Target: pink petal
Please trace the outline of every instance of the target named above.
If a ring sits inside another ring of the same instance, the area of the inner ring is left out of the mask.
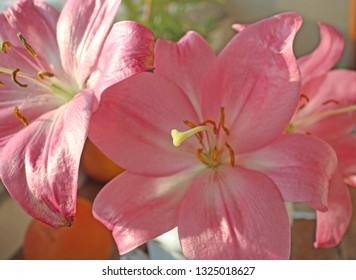
[[[237,153],[250,151],[263,146],[274,139],[287,125],[295,110],[299,96],[299,74],[292,48],[293,39],[301,24],[301,17],[294,13],[286,13],[263,20],[246,28],[234,37],[221,53],[205,79],[203,101],[204,119],[220,120],[220,107],[225,107],[225,125],[230,129],[232,145]]]
[[[300,68],[303,82],[304,83],[311,79],[316,77],[326,72],[332,68],[336,64],[340,58],[344,48],[344,42],[342,34],[333,27],[323,23],[319,23],[320,33],[320,41],[319,45],[313,52],[298,59],[298,64]]]
[[[207,172],[196,179],[192,187],[186,194],[180,206],[178,226],[179,235],[184,255],[189,259],[288,259],[290,252],[290,228],[284,204],[281,195],[272,181],[261,173],[242,168],[226,166],[226,168],[219,170],[219,173],[214,174]]]
[[[7,143],[2,152],[0,162],[0,173],[1,179],[12,197],[23,207],[26,212],[35,218],[53,226],[71,225],[75,212],[79,163],[82,150],[86,138],[92,106],[92,93],[82,92],[75,96],[71,102],[45,114],[27,127],[19,132]]]
[[[57,98],[51,94],[43,94],[34,96],[28,99],[24,103],[24,100],[19,98],[10,100],[3,99],[2,97],[12,98],[17,96],[11,92],[7,92],[2,95],[0,90],[0,119],[2,120],[0,124],[0,138],[2,143],[0,149],[0,154],[3,147],[9,140],[11,136],[15,134],[22,129],[25,129],[24,125],[20,119],[15,116],[14,111],[15,106],[20,107],[20,113],[25,117],[29,124],[33,123],[38,118],[47,112],[59,107],[63,104],[63,100]]]
[[[307,202],[319,210],[325,211],[327,203],[327,192],[329,184],[337,164],[337,158],[332,148],[324,142],[315,137],[296,134],[286,134],[279,137],[267,146],[257,151],[240,156],[237,160],[241,165],[261,172],[271,178],[282,194],[285,201],[290,202]]]
[[[103,89],[127,77],[140,72],[153,69],[154,51],[154,44],[155,38],[153,33],[143,25],[129,21],[115,23],[107,38],[103,47],[102,54],[99,59],[97,71],[92,76],[98,80],[90,82],[97,82],[98,89],[96,92],[101,93]]]
[[[302,90],[303,94],[309,97],[309,102],[307,102],[305,107],[298,113],[297,118],[299,119],[304,118],[310,115],[318,113],[333,110],[331,109],[341,108],[356,104],[356,71],[345,69],[337,69],[328,72],[327,74],[320,76],[324,78],[320,81],[319,77],[308,81],[308,83],[304,83]],[[317,83],[317,86],[311,87],[307,85]],[[319,127],[319,122],[317,122],[317,123]]]
[[[351,197],[348,189],[344,182],[342,177],[340,173],[336,172],[332,181],[330,185],[328,199],[328,211],[324,212],[317,211],[317,219],[316,240],[314,244],[315,248],[326,247],[334,247],[340,243],[350,223],[352,214],[352,206]]]
[[[349,176],[356,175],[356,135],[353,133],[348,133],[340,137],[337,140],[329,141],[329,143],[333,148],[338,156],[339,166],[340,171],[343,176]]]
[[[198,141],[193,136],[180,147],[173,146],[171,132],[173,128],[183,131],[189,128],[182,122],[187,119],[197,123],[197,116],[185,94],[175,85],[166,79],[152,73],[141,73],[141,74],[128,78],[112,86],[103,92],[98,110],[93,116],[89,136],[92,141],[110,158],[124,168],[132,172],[150,176],[164,176],[178,172],[201,163],[196,157],[190,143]]]
[[[56,27],[59,14],[56,9],[42,1],[30,1],[22,0],[17,2],[7,9],[1,17],[0,21],[2,25],[1,36],[3,40],[8,40],[15,46],[23,46],[17,37],[17,33],[20,32],[24,37],[29,45],[34,49],[38,56],[45,58],[54,65],[55,68],[59,69],[61,64],[59,58],[59,52],[56,37]]]
[[[184,172],[167,177],[145,177],[125,172],[107,184],[98,195],[94,201],[93,210],[94,216],[112,231],[118,247],[120,254],[124,254],[171,229],[177,225],[178,210],[178,206],[182,198],[190,184],[194,173]]]
[[[80,86],[84,86],[87,79],[96,66],[106,38],[109,32],[121,1],[119,0],[86,0],[82,1],[72,0],[68,0],[61,13],[58,21],[57,30],[57,39],[59,43],[60,56],[64,68],[67,73],[77,73],[75,79]]]
[[[198,33],[190,31],[176,43],[169,41],[159,40],[156,45],[155,54],[155,72],[160,75],[169,79],[178,84],[191,100],[197,111],[200,111],[200,104],[202,92],[202,87],[203,80],[212,63],[215,59],[215,54],[208,44]]]

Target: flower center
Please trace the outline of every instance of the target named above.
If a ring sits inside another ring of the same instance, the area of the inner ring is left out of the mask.
[[[64,100],[65,102],[73,98],[73,97],[77,91],[72,86],[56,77],[55,74],[45,70],[45,68],[40,61],[36,52],[26,40],[21,33],[17,33],[17,36],[23,46],[27,51],[27,56],[20,52],[8,41],[3,41],[0,45],[1,50],[4,55],[8,54],[9,51],[13,51],[17,53],[19,57],[27,61],[35,69],[40,69],[37,73],[33,74],[24,72],[18,67],[12,69],[0,66],[0,74],[10,75],[11,79],[11,82],[17,86],[29,92],[25,97],[23,103],[14,107],[14,114],[25,126],[29,125],[27,119],[20,113],[20,109],[25,105],[27,99],[35,93],[51,93]],[[5,87],[8,85],[0,79],[0,86]]]
[[[210,167],[215,168],[229,161],[232,167],[235,165],[235,154],[233,148],[223,139],[230,135],[230,130],[225,125],[225,112],[224,107],[221,107],[220,112],[220,120],[218,124],[212,120],[207,120],[198,125],[186,119],[183,123],[191,128],[182,132],[175,129],[170,130],[174,146],[178,147],[186,140],[192,136],[195,135],[198,141],[199,145],[195,152],[196,157],[204,164]]]

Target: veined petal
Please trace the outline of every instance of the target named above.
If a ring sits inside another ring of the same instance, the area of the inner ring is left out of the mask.
[[[0,124],[0,138],[2,143],[0,146],[0,156],[3,147],[6,142],[11,138],[13,134],[17,133],[20,129],[26,129],[23,123],[14,113],[14,109],[16,105],[20,109],[20,113],[26,120],[30,124],[47,112],[59,107],[63,104],[63,101],[50,94],[42,94],[30,98],[24,102],[24,100],[19,98],[10,100],[4,100],[0,97],[0,119],[2,120]],[[15,92],[13,95],[7,91],[6,95],[1,95],[1,89],[0,92],[0,96],[13,97],[11,96],[16,96]]]
[[[320,41],[319,45],[313,52],[298,59],[298,64],[300,68],[303,84],[311,79],[316,77],[326,72],[332,68],[337,63],[340,58],[344,48],[344,43],[343,36],[333,27],[323,23],[319,23],[320,33]]]
[[[328,194],[328,186],[337,166],[337,158],[335,153],[331,147],[323,141],[311,136],[296,134],[286,134],[279,137],[272,142],[267,146],[261,149],[251,153],[239,156],[236,161],[248,168],[259,171],[270,177],[277,186],[286,202],[305,202],[319,210],[325,211],[326,209]]]
[[[0,16],[1,28],[1,36],[3,40],[9,40],[13,46],[22,46],[21,41],[17,37],[17,33],[20,32],[26,40],[29,45],[34,49],[38,56],[44,58],[52,64],[56,69],[60,69],[61,65],[59,57],[59,53],[56,35],[56,29],[59,13],[56,9],[42,1],[36,0],[19,0],[11,6]]]
[[[330,71],[324,75],[320,75],[316,78],[305,83],[302,88],[302,93],[307,96],[309,100],[304,108],[297,113],[296,119],[302,119],[315,114],[349,106],[356,104],[356,71],[345,69],[336,69],[331,71]],[[316,122],[308,121],[312,126],[315,122],[319,127],[319,120]],[[310,84],[317,84],[317,87],[307,86]],[[320,80],[320,77],[325,77]]]
[[[168,80],[157,75],[149,73],[142,73],[126,79],[110,87],[103,92],[98,110],[93,115],[89,136],[93,143],[97,146],[112,160],[130,172],[151,176],[164,176],[175,173],[197,164],[202,165],[196,157],[190,141],[197,141],[194,136],[180,147],[175,147],[172,142],[171,130],[176,129],[183,131],[190,128],[183,123],[187,119],[198,124],[196,114],[185,94],[175,85]]]
[[[201,112],[201,104],[202,86],[203,80],[212,63],[216,57],[214,52],[205,40],[196,32],[190,31],[176,43],[170,41],[158,40],[155,50],[155,73],[167,78],[177,84],[187,95],[198,112]]]
[[[12,197],[23,207],[26,212],[35,218],[56,227],[70,225],[75,213],[78,173],[81,152],[86,138],[92,107],[93,94],[89,92],[83,92],[76,95],[71,102],[55,110],[48,112],[12,137],[3,149],[0,161],[0,173],[1,179]]]
[[[194,171],[185,171],[168,177],[149,177],[141,176],[126,172],[118,176],[106,185],[99,193],[94,201],[93,210],[94,216],[112,231],[114,237],[118,247],[120,254],[124,254],[171,229],[177,225],[178,211],[178,207],[181,200],[187,190],[190,186],[192,179],[195,175]]]
[[[337,171],[334,176],[331,182],[329,190],[328,201],[328,211],[324,212],[317,211],[317,219],[316,240],[314,244],[315,248],[326,247],[332,247],[338,245],[341,241],[350,223],[352,214],[352,206],[351,197],[348,188],[345,184],[341,175],[339,171]]]
[[[121,22],[115,23],[108,36],[103,47],[102,54],[99,59],[97,69],[91,76],[89,84],[90,83],[96,84],[97,90],[95,90],[98,96],[104,89],[117,82],[134,74],[153,69],[154,55],[154,46],[155,38],[153,33],[144,26],[138,23],[129,21],[123,21]]]
[[[208,74],[203,87],[203,107],[204,119],[219,119],[220,110],[221,106],[225,108],[225,125],[230,129],[232,145],[237,153],[251,151],[261,147],[276,138],[286,127],[295,110],[299,97],[300,78],[292,47],[294,37],[301,24],[301,17],[294,13],[286,13],[252,24],[235,36],[219,55]]]
[[[90,74],[96,66],[106,38],[111,28],[115,16],[121,2],[120,0],[86,0],[80,1],[72,0],[68,0],[61,13],[58,21],[57,30],[57,39],[60,43],[59,47],[61,60],[65,71],[70,74],[77,73],[76,80],[78,84],[83,86]]]
[[[186,194],[181,202],[179,214],[178,229],[184,255],[189,259],[288,259],[290,252],[290,227],[288,218],[282,198],[276,187],[270,179],[261,173],[237,167],[226,166],[216,173],[208,171],[195,180],[192,187]]]

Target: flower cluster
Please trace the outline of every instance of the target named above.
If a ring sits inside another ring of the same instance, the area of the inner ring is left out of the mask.
[[[284,13],[247,25],[233,25],[238,32],[217,56],[199,33],[190,31],[177,42],[155,39],[153,33],[142,25],[130,21],[111,24],[121,1],[69,0],[60,14],[49,5],[37,0],[20,0],[0,15],[2,50],[0,57],[0,177],[9,192],[30,215],[53,226],[70,225],[74,219],[80,154],[87,137],[125,171],[107,184],[95,198],[93,210],[94,216],[112,231],[120,254],[124,254],[177,226],[183,254],[187,259],[288,259],[290,255],[291,232],[285,202],[304,202],[317,211],[316,247],[335,246],[340,242],[350,222],[352,206],[346,183],[351,184],[356,173],[356,72],[344,69],[332,70],[343,50],[343,37],[331,26],[320,23],[320,44],[312,53],[297,59],[293,51],[294,38],[303,22],[299,14]]]

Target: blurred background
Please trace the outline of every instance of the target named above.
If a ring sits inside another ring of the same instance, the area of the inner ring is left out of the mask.
[[[196,30],[205,37],[217,53],[235,33],[231,28],[232,23],[251,23],[281,12],[292,11],[298,12],[302,15],[304,22],[295,42],[295,52],[298,57],[312,51],[319,43],[319,30],[317,25],[319,21],[332,25],[342,33],[345,39],[346,45],[342,58],[336,67],[356,69],[356,0],[219,0],[181,0],[177,1],[165,0],[123,0],[116,20],[134,20],[142,23],[151,29],[158,39],[167,39],[176,41],[189,30]],[[294,214],[296,219],[293,225],[293,236],[292,259],[356,259],[356,224],[352,224],[344,242],[336,248],[315,250],[312,246],[314,240],[315,224],[313,213],[306,211],[300,210]],[[5,189],[0,182],[0,259],[24,259],[23,248],[26,233],[33,220],[10,198]],[[122,170],[113,166],[88,142],[82,158],[83,164],[80,179],[79,195],[90,201],[105,183]],[[181,258],[174,232],[157,239],[126,258],[147,258],[147,252],[153,258]],[[66,0],[46,0],[60,10],[63,6]],[[15,1],[11,0],[1,0],[0,6],[2,12]],[[119,258],[114,248],[109,258]],[[356,205],[356,193],[352,190],[354,205]],[[111,174],[104,174],[109,169]],[[169,243],[168,247],[160,246]]]

